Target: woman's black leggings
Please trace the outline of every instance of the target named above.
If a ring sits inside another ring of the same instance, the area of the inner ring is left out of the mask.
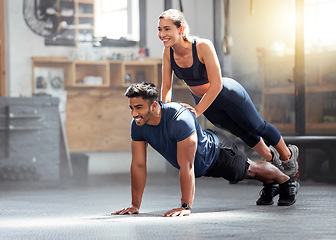
[[[259,142],[261,137],[269,144],[273,146],[277,145],[280,140],[281,135],[277,128],[262,119],[255,107],[246,90],[235,80],[228,78],[222,78],[223,88],[217,97],[207,110],[204,113],[205,117],[213,124],[230,132],[244,141],[248,146],[253,147]],[[200,101],[200,98],[192,94],[196,104]]]

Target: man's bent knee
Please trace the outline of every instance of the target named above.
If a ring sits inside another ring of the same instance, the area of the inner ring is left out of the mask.
[[[249,167],[247,173],[246,178],[251,179],[255,179],[258,171],[259,166],[258,165],[256,162],[249,159],[246,161],[249,163]]]

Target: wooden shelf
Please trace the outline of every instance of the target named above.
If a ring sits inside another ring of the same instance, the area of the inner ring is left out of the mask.
[[[295,135],[295,125],[292,123],[271,123],[282,133],[280,134],[287,135]]]
[[[309,135],[335,135],[335,133],[330,129],[336,129],[336,123],[306,123],[306,134]],[[272,123],[282,134],[287,135],[295,135],[295,125],[292,123]]]
[[[336,85],[326,84],[327,85],[313,86],[306,86],[306,92],[315,93],[332,92],[336,92]]]
[[[73,62],[74,72],[74,76],[73,80],[69,85],[68,83],[69,86],[80,87],[109,87],[110,85],[109,74],[109,63],[106,61],[101,61],[97,62],[91,61],[75,61]]]
[[[294,92],[294,87],[284,87],[286,88],[275,87],[273,88],[267,87],[264,88],[265,93],[263,94],[267,95],[282,94],[293,94]]]
[[[125,87],[130,86],[132,83],[145,81],[153,83],[158,86],[161,81],[161,62],[155,59],[150,59],[143,61],[126,61],[118,60],[96,61],[92,61],[70,60],[65,57],[32,57],[32,82],[34,87],[35,82],[34,69],[35,67],[56,68],[62,68],[64,71],[64,77],[65,87],[91,88]],[[89,84],[93,82],[97,82],[100,84]]]
[[[306,133],[317,135],[332,135],[336,134],[336,123],[326,123],[324,119],[335,119],[336,115],[336,111],[335,107],[336,103],[336,63],[334,60],[336,56],[336,52],[327,52],[323,53],[305,54],[306,64],[306,85],[305,89],[306,93],[306,104],[305,108],[306,116]],[[280,123],[283,122],[294,122],[295,118],[295,96],[294,82],[291,83],[288,81],[293,79],[294,56],[286,56],[284,57],[275,57],[259,58],[262,79],[263,93],[262,100],[263,118],[276,126],[282,134],[294,133],[295,127],[293,123]]]
[[[96,0],[76,0],[76,2],[86,4],[94,4],[94,1]]]
[[[37,64],[41,64],[45,63],[49,64],[50,63],[58,63],[56,62],[63,63],[69,63],[73,62],[70,60],[69,61],[67,57],[32,57],[32,62]]]
[[[94,18],[94,14],[89,13],[91,14],[87,13],[79,13],[75,14],[75,17],[82,18]]]
[[[67,11],[74,10],[73,15],[71,11],[71,15],[72,16],[67,16],[69,13],[61,15],[61,20],[68,22],[68,26],[64,27],[61,32],[57,37],[51,39],[49,38],[45,38],[45,45],[56,45],[71,46],[75,46],[77,42],[83,41],[88,42],[92,42],[94,34],[95,26],[95,0],[76,0],[72,1],[66,0],[60,0],[60,8],[61,14],[63,10]]]
[[[90,38],[93,39],[94,33],[95,13],[94,4],[94,0],[75,0],[75,23],[74,21],[75,40],[76,42],[81,41],[90,41]],[[87,34],[91,35],[92,36],[87,39]]]
[[[295,90],[294,91],[294,87],[283,87],[285,88],[277,87],[272,88],[270,87],[265,87],[264,89],[265,93],[264,93],[265,95],[284,94],[293,94]],[[316,93],[331,92],[335,92],[336,90],[336,85],[324,85],[322,86],[306,86],[306,92],[309,93]]]
[[[327,130],[331,128],[336,128],[336,123],[307,123],[306,125],[307,129],[314,128],[312,129],[323,130]]]

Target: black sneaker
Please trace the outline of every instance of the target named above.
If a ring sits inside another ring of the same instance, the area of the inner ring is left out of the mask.
[[[296,195],[300,186],[300,185],[298,182],[289,180],[289,181],[279,185],[279,195],[278,206],[288,206],[293,205],[296,201]]]
[[[271,183],[269,184],[263,184],[264,187],[263,188],[260,192],[260,197],[256,202],[257,205],[271,205],[274,203],[273,198],[274,197],[279,194],[279,184],[275,183]]]

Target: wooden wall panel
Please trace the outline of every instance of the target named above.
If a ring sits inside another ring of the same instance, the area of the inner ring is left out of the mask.
[[[69,148],[71,152],[82,151],[123,151],[130,150],[130,129],[131,117],[127,99],[123,94],[126,89],[122,88],[117,89],[97,90],[68,90],[67,111],[66,130]]]

